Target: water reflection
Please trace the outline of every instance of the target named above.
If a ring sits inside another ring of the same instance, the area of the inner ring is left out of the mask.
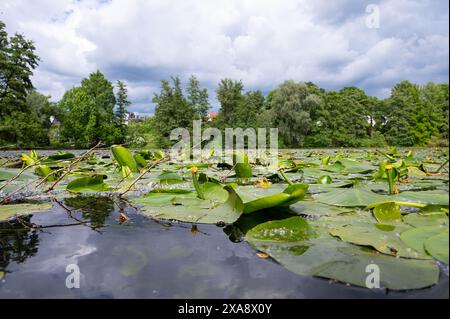
[[[114,208],[114,202],[111,198],[107,197],[83,196],[78,196],[76,197],[70,197],[64,199],[64,205],[72,211],[76,210],[82,214],[82,219],[89,222],[92,227],[95,228],[103,227],[107,219],[113,210]]]
[[[31,217],[27,217],[22,217],[22,222],[14,221],[6,223],[0,223],[0,271],[6,272],[8,265],[12,262],[21,263],[25,262],[28,258],[37,254],[39,243],[38,231],[24,227],[23,223],[29,222]]]
[[[121,208],[109,198],[86,197],[80,196],[61,200],[62,206],[55,203],[51,211],[37,214],[28,218],[27,223],[43,226],[38,230],[23,229],[18,224],[13,232],[10,226],[0,225],[0,270],[7,274],[0,282],[0,298],[217,298],[333,298],[348,297],[352,298],[389,297],[448,297],[448,276],[443,276],[440,284],[430,289],[389,295],[356,287],[347,287],[341,284],[330,284],[328,280],[298,275],[289,271],[271,259],[262,259],[256,256],[256,251],[244,242],[240,242],[249,229],[262,222],[290,217],[286,212],[269,211],[246,215],[233,225],[222,228],[212,225],[198,225],[194,228],[189,224],[156,221],[141,215],[130,207]],[[78,264],[81,274],[81,289],[68,289],[65,285],[67,264]],[[129,222],[120,224],[118,215],[124,211],[130,218]],[[294,251],[300,255],[307,247],[299,247]],[[56,227],[49,226],[70,224],[74,226]]]

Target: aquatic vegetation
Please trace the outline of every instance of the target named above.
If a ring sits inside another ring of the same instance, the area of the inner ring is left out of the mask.
[[[409,152],[392,149],[387,151],[329,150],[291,150],[281,153],[277,167],[265,166],[258,162],[250,162],[246,154],[236,153],[231,164],[224,159],[217,161],[176,163],[163,151],[138,150],[132,151],[117,145],[108,150],[101,150],[99,145],[79,154],[62,152],[41,156],[35,151],[21,155],[17,167],[0,167],[0,222],[11,221],[20,216],[49,210],[54,202],[69,211],[71,206],[88,215],[89,205],[96,206],[96,198],[103,198],[122,207],[117,222],[126,224],[129,219],[123,208],[129,205],[143,215],[158,221],[175,221],[192,224],[192,233],[199,233],[198,224],[215,224],[222,227],[232,241],[246,241],[262,259],[272,259],[295,273],[326,278],[365,287],[367,265],[376,264],[380,269],[382,287],[399,290],[424,288],[436,284],[439,279],[439,262],[448,264],[448,159],[439,149],[425,149]],[[124,272],[130,276],[146,265],[146,261],[131,250],[126,251],[136,257],[136,263],[124,266]]]

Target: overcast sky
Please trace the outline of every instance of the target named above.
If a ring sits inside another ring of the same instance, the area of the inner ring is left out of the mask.
[[[431,81],[447,83],[449,74],[449,0],[424,0],[416,1],[396,0],[374,1],[355,0],[323,1],[277,0],[83,0],[0,0],[0,19],[6,23],[8,32],[19,32],[35,42],[41,62],[33,78],[36,89],[58,100],[66,90],[77,84],[91,72],[99,69],[112,81],[123,80],[128,84],[130,98],[133,103],[130,109],[140,113],[153,113],[152,95],[158,90],[160,80],[175,74],[186,80],[190,74],[195,74],[203,86],[209,89],[211,101],[216,104],[214,91],[220,79],[226,77],[242,80],[247,90],[258,89],[266,92],[287,79],[313,82],[326,89],[339,89],[345,86],[355,85],[378,97],[386,97],[395,83],[405,79],[421,84]]]

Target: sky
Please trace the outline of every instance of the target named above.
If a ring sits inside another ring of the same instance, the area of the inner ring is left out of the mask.
[[[78,85],[82,79],[98,69],[111,81],[123,80],[128,85],[131,111],[146,115],[154,113],[153,95],[158,92],[161,80],[177,75],[185,82],[192,73],[198,78],[202,87],[208,88],[212,105],[217,109],[215,90],[221,78],[230,78],[243,81],[246,90],[260,90],[266,93],[286,80],[310,81],[328,90],[338,90],[346,86],[356,86],[365,90],[368,94],[382,98],[389,96],[391,88],[402,79],[423,85],[429,81],[449,83],[449,0],[352,0],[319,1],[297,0],[33,0],[0,0],[0,20],[4,21],[10,34],[18,32],[35,42],[36,52],[41,61],[33,76],[33,82],[38,91],[51,96],[52,101],[58,101],[66,90]]]

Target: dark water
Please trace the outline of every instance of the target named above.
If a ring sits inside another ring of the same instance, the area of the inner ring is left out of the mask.
[[[63,205],[73,211],[72,219],[62,207],[55,203],[53,211],[34,214],[28,222],[44,226],[55,226],[32,231],[16,224],[3,224],[0,228],[0,270],[6,273],[0,284],[0,298],[228,298],[449,298],[448,270],[441,273],[440,283],[432,288],[408,292],[373,291],[338,283],[332,283],[328,280],[294,274],[272,260],[259,258],[246,242],[232,242],[222,227],[199,225],[197,231],[192,231],[190,224],[162,223],[140,215],[131,208],[124,208],[131,220],[123,224],[118,223],[119,207],[107,198],[85,198],[81,200],[60,200]],[[81,274],[80,289],[66,289],[67,264],[78,264]],[[77,223],[76,219],[90,224],[62,226]]]

